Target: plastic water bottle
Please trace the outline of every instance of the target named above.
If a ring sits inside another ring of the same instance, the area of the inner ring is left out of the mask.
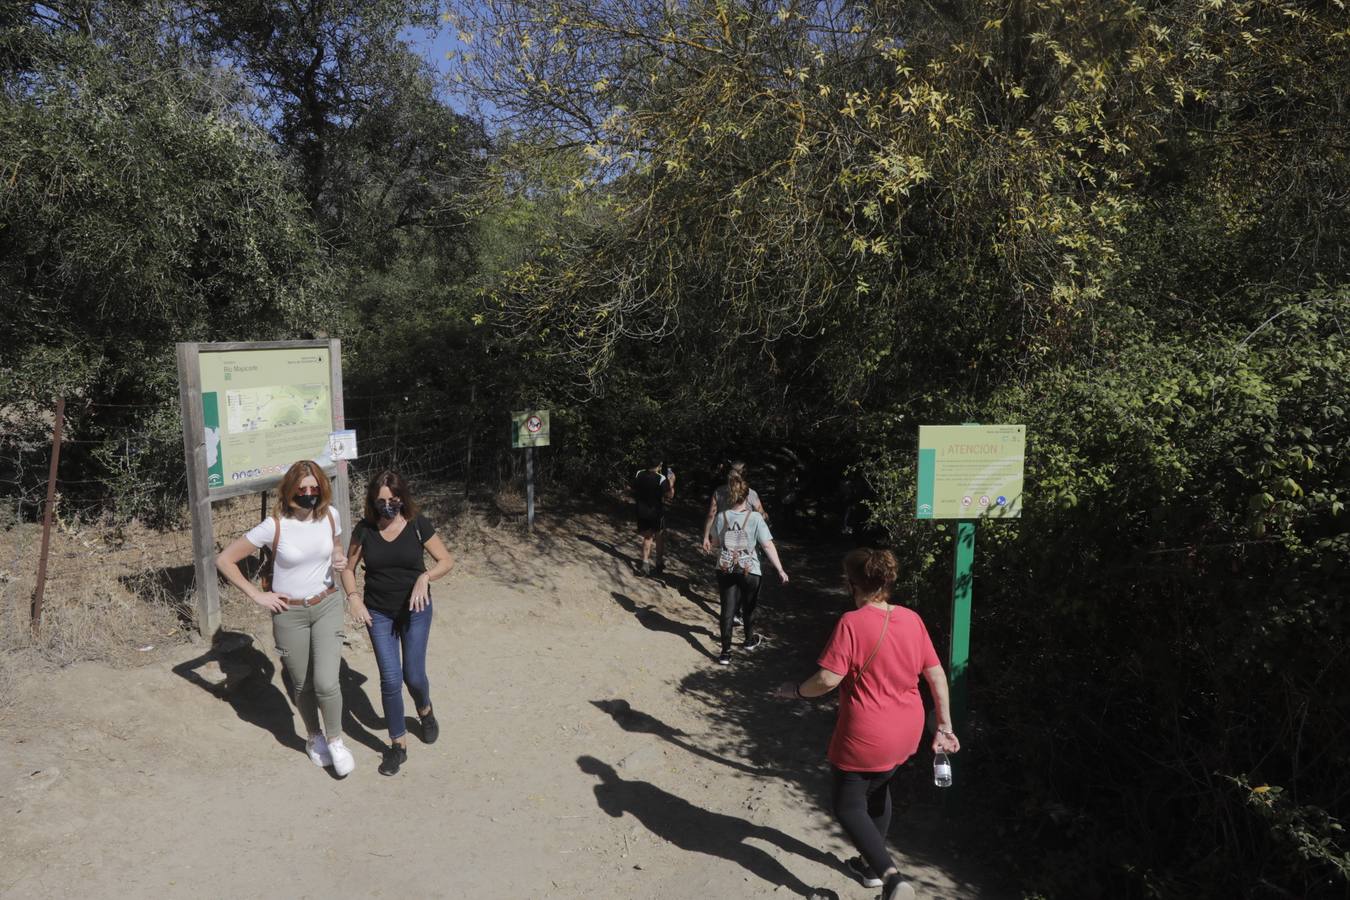
[[[939,787],[949,787],[952,783],[952,772],[950,762],[946,753],[941,750],[935,754],[933,765],[934,777],[934,784]]]

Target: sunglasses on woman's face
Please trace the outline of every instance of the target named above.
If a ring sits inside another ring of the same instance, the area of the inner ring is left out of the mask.
[[[303,487],[303,486],[296,489],[296,493],[299,495],[317,495],[320,493],[320,489],[316,486]]]

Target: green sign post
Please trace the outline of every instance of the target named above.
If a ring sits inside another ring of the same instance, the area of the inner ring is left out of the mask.
[[[534,520],[534,481],[533,452],[535,446],[548,446],[550,442],[549,431],[549,410],[532,410],[513,412],[511,433],[513,448],[525,448],[526,456],[527,531],[532,532]]]
[[[952,713],[958,733],[965,724],[973,584],[973,564],[976,532],[974,520],[981,518],[1011,519],[1021,515],[1025,448],[1025,425],[920,426],[917,480],[916,519],[958,519],[954,560],[952,619],[949,661]]]

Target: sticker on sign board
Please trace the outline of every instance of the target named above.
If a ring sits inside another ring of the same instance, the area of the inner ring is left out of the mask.
[[[349,460],[358,458],[356,431],[348,429],[330,433],[329,439],[329,457],[333,460],[345,459]]]

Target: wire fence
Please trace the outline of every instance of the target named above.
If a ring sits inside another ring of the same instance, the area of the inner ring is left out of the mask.
[[[43,630],[48,630],[48,610],[117,606],[118,620],[138,621],[143,632],[190,627],[195,577],[181,434],[165,428],[164,404],[84,404],[69,440],[63,439],[53,507],[53,524],[45,587]],[[360,457],[350,462],[351,506],[359,514],[367,481],[387,468],[402,473],[417,494],[435,493],[439,501],[493,500],[504,513],[513,512],[499,501],[522,493],[524,472],[523,455],[508,448],[506,424],[474,418],[468,410],[450,410],[443,420],[457,425],[431,426],[425,420],[348,418],[348,426],[357,429]],[[10,647],[30,630],[30,604],[35,588],[51,447],[35,442],[31,428],[21,443],[15,433],[0,432],[0,630]],[[220,546],[258,522],[274,500],[261,492],[213,504],[213,533]],[[555,458],[545,451],[535,455],[535,480],[541,486],[554,478]],[[75,648],[61,656],[77,658],[85,651]],[[376,420],[384,426],[381,430],[363,427]]]

